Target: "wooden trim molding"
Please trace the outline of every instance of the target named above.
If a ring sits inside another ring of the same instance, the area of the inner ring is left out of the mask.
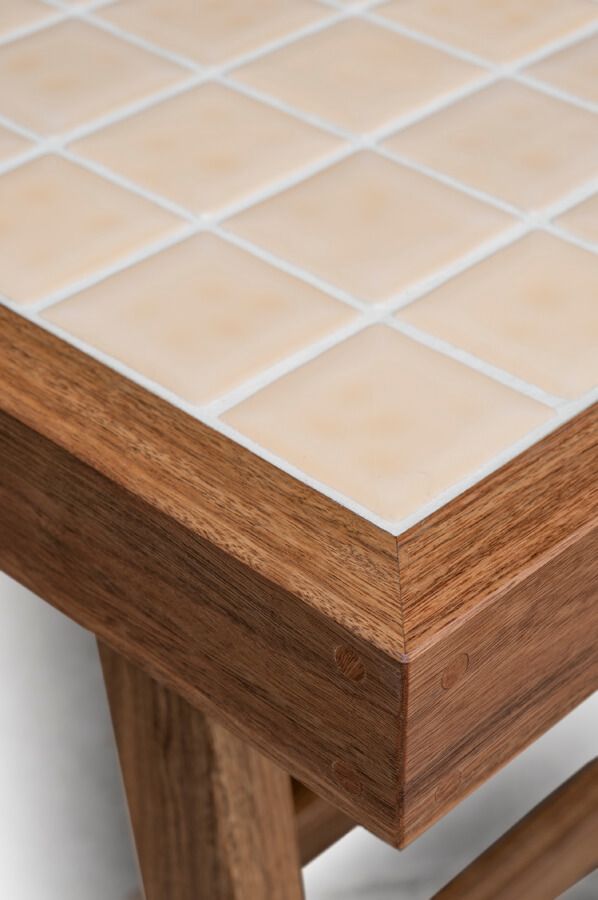
[[[146,900],[272,900],[304,900],[291,778],[255,750],[223,728],[219,722],[197,711],[105,645],[98,644]]]
[[[194,706],[220,715],[232,732],[248,740],[344,814],[394,844],[405,844],[598,686],[597,646],[598,548],[598,407],[589,409],[397,539],[9,310],[0,309],[0,566]]]
[[[297,826],[301,865],[306,865],[326,850],[356,826],[351,819],[319,797],[299,782],[293,781],[293,787],[294,807]]]
[[[398,721],[397,708],[400,703],[400,674],[393,661],[246,565],[119,486],[13,418],[0,413],[0,505],[3,511],[0,539],[0,567],[95,634],[108,645],[196,707],[223,718],[232,731],[255,745],[354,818],[366,819],[371,828],[384,836],[394,835],[396,824]],[[347,677],[336,664],[335,649],[346,647],[359,656],[368,673],[364,684]]]
[[[594,759],[573,776],[536,807],[439,892],[435,896],[435,900],[511,900],[515,897],[524,897],[528,900],[542,900],[559,897],[567,890],[598,867],[598,759]]]
[[[520,579],[525,572],[554,548],[596,519],[598,512],[598,404],[595,404],[477,485],[401,536],[398,545],[406,651],[412,651],[433,640],[442,629],[449,629],[471,614],[492,595]]]
[[[582,530],[535,562],[513,585],[499,591],[454,630],[412,657],[409,666],[404,783],[404,809],[401,842],[407,844],[449,809],[555,723],[598,687],[598,526]]]

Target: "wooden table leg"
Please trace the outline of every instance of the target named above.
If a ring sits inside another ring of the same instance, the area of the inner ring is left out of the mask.
[[[437,894],[434,900],[514,900],[519,897],[528,900],[553,900],[588,874],[598,867],[598,759],[594,759],[535,808]]]
[[[99,649],[147,900],[300,900],[303,896],[301,875],[290,777],[241,740],[162,686],[100,642]]]

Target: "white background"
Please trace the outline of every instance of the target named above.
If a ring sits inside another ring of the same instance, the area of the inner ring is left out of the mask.
[[[94,638],[10,580],[0,575],[0,900],[133,900],[137,895],[137,875]],[[308,900],[428,900],[432,894],[541,799],[598,752],[598,695],[586,702],[403,853],[398,853],[358,828],[304,871]],[[598,900],[598,873],[567,893],[567,900]]]

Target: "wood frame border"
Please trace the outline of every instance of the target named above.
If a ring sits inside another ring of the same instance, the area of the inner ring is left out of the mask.
[[[338,809],[390,842],[401,847],[598,686],[598,664],[588,652],[588,642],[598,642],[598,574],[593,565],[598,549],[598,406],[588,409],[397,539],[23,318],[4,308],[0,310],[0,439],[2,443],[0,566],[188,700],[223,717],[230,728],[251,741]],[[566,646],[546,622],[559,611],[555,586],[567,595]],[[526,682],[525,714],[508,702],[510,688]],[[496,668],[505,673],[501,691],[490,690]],[[502,640],[505,621],[509,621],[509,641]]]

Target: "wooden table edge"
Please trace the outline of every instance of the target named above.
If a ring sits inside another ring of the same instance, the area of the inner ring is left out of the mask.
[[[271,706],[278,687],[244,720],[239,683],[255,690],[261,677],[248,666],[236,673],[236,700],[213,702],[229,724],[353,819],[395,844],[408,842],[406,804],[409,793],[411,734],[427,701],[421,690],[427,679],[414,664],[422,656],[440,666],[458,634],[484,611],[488,598],[517,588],[523,573],[543,566],[543,558],[593,521],[596,511],[598,406],[590,408],[397,539],[30,322],[4,308],[0,310],[0,408],[7,427],[24,426],[18,437],[26,453],[26,436],[39,435],[36,452],[49,453],[46,462],[31,458],[41,485],[58,459],[89,487],[90,497],[111,490],[139,516],[142,510],[153,515],[156,528],[170,530],[200,556],[232,566],[235,603],[243,587],[268,599],[254,611],[260,638],[266,640],[268,616],[284,608],[282,637],[286,653],[299,628],[310,635],[313,669],[302,673],[294,648],[283,661],[301,678],[306,703],[300,730],[308,743],[293,750],[276,727],[282,710]],[[118,631],[114,609],[82,610],[72,598],[59,598],[49,560],[45,571],[26,575],[27,551],[4,532],[4,568],[199,706],[207,701],[198,686],[199,672],[177,671],[172,659],[161,659],[158,633],[140,654]],[[449,770],[431,787],[451,805],[470,790],[465,784],[442,786]],[[325,712],[348,709],[355,713],[351,722],[324,723]],[[43,501],[62,528],[66,512],[55,497]],[[511,756],[528,738],[511,736]],[[314,714],[322,720],[320,735],[314,732]],[[8,496],[16,475],[12,472],[4,490]],[[420,810],[412,830],[422,830]],[[280,703],[285,706],[291,693],[289,686]],[[320,694],[309,689],[316,679]],[[84,589],[92,595],[92,579]]]

